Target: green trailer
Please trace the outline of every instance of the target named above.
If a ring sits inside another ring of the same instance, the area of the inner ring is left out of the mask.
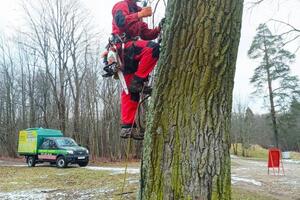
[[[86,166],[89,161],[89,153],[87,149],[78,145],[72,138],[64,137],[62,131],[58,130],[39,128],[30,128],[25,130],[20,131],[19,136],[18,147],[18,151],[19,155],[24,156],[29,167],[34,167],[36,163],[50,162],[51,164],[55,164],[59,167],[66,167],[70,163],[74,164],[78,164],[81,166]]]

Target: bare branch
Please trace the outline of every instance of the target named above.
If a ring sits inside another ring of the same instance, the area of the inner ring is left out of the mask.
[[[300,32],[300,29],[298,29],[290,24],[286,22],[279,20],[273,19],[269,20],[272,21],[280,23],[285,25],[291,28],[290,32],[291,31]]]

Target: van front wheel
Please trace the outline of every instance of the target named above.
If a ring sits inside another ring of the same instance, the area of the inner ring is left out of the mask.
[[[56,162],[56,166],[59,168],[63,168],[67,167],[67,163],[64,157],[62,156],[61,156],[57,158]]]
[[[35,167],[36,161],[34,156],[29,156],[27,159],[27,163],[28,167]]]

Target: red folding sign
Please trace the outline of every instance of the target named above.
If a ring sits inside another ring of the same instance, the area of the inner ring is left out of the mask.
[[[269,168],[273,168],[274,176],[275,174],[275,168],[278,168],[278,174],[279,176],[280,168],[281,166],[282,170],[282,171],[284,175],[284,171],[283,164],[281,154],[281,150],[277,148],[271,148],[270,150],[269,148],[268,161],[268,175],[269,173]]]

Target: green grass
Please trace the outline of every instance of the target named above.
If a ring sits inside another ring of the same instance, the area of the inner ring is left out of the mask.
[[[107,171],[97,171],[80,168],[73,168],[59,169],[55,167],[42,166],[33,168],[23,167],[0,167],[0,178],[1,176],[0,189],[1,192],[7,192],[20,191],[36,189],[47,189],[56,190],[53,195],[58,192],[62,192],[68,195],[71,199],[76,197],[74,191],[82,191],[85,193],[94,193],[93,196],[100,199],[104,197],[108,197],[113,198],[118,196],[122,192],[124,176],[123,174],[114,175]],[[136,197],[137,184],[132,184],[126,181],[126,186],[124,192],[129,192],[129,197]],[[139,173],[134,175],[130,174],[130,180],[138,181],[139,177]],[[110,192],[97,192],[97,191],[106,190]]]
[[[41,166],[32,168],[24,167],[0,167],[0,175],[1,179],[0,186],[0,191],[3,192],[26,191],[30,191],[34,189],[39,189],[44,193],[49,193],[47,198],[52,199],[64,198],[62,199],[75,199],[84,195],[92,195],[90,199],[119,199],[121,198],[120,194],[123,186],[124,174],[116,174],[114,175],[107,171],[96,171],[75,167],[64,169],[59,169],[55,167]],[[233,200],[272,200],[270,197],[248,191],[243,188],[238,188],[233,186],[233,193],[232,191]],[[139,174],[128,174],[124,192],[127,193],[123,199],[136,199],[139,185],[138,181],[139,177]],[[107,192],[103,192],[103,190],[108,190]]]
[[[232,200],[275,200],[275,199],[271,197],[267,194],[266,194],[259,192],[250,191],[245,188],[241,188],[240,186],[233,186],[232,184],[232,195],[231,193]],[[213,191],[212,199],[217,199],[215,191],[216,193],[216,187]]]
[[[291,152],[290,156],[291,154],[291,159],[298,160],[300,160],[300,153],[298,152]]]
[[[236,187],[233,187],[232,192],[232,199],[235,200],[275,200],[275,199],[265,194],[257,193],[240,188]]]
[[[245,151],[246,157],[258,159],[265,160],[268,158],[268,150],[261,147],[262,146],[256,145],[252,145],[246,150]],[[240,144],[236,144],[238,145],[237,150],[237,154],[238,156],[242,156],[242,145]],[[231,153],[232,154],[234,154],[233,150],[233,146],[232,144]]]

